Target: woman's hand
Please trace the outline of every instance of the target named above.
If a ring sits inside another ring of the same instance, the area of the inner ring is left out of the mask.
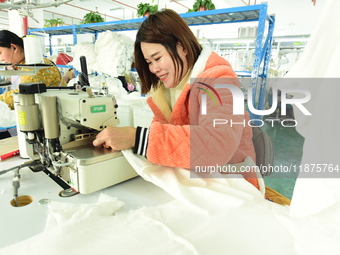
[[[95,140],[93,141],[93,145],[97,147],[103,146],[106,148],[111,148],[114,150],[123,150],[128,149],[134,147],[135,143],[136,128],[132,127],[107,127],[97,135]]]

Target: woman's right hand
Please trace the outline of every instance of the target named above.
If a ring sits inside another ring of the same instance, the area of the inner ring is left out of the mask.
[[[135,144],[136,128],[132,127],[107,127],[97,135],[95,140],[93,141],[93,145],[97,147],[98,147],[102,146],[106,148],[110,148],[114,150],[123,150],[132,148]]]

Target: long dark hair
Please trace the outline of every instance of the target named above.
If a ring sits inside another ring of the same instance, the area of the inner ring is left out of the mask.
[[[197,39],[184,20],[174,11],[169,9],[166,9],[149,16],[142,24],[137,33],[134,48],[135,65],[141,81],[142,94],[146,94],[152,88],[156,88],[158,84],[158,77],[150,72],[148,65],[144,58],[141,48],[141,42],[150,43],[157,43],[163,45],[170,55],[175,65],[176,75],[176,79],[179,83],[179,78],[183,76],[183,63],[177,51],[177,45],[180,44],[187,53],[186,57],[188,64],[188,68],[193,67],[202,49],[202,48]]]
[[[14,44],[21,47],[23,50],[24,46],[23,43],[23,39],[18,36],[14,33],[10,31],[6,30],[0,30],[0,47],[3,47],[10,48],[12,43],[13,44]]]

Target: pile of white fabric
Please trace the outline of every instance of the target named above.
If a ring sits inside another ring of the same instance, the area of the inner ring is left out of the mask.
[[[94,67],[95,67],[96,60],[96,56],[94,44],[90,43],[78,43],[80,44],[76,44],[73,50],[73,54],[74,56],[73,61],[68,64],[72,65],[76,70],[81,71],[80,58],[81,56],[85,56],[87,65],[87,69],[89,73],[91,73],[95,71]]]
[[[75,45],[74,50],[74,60],[70,64],[80,71],[81,70],[80,61],[80,56],[85,56],[89,73],[94,72],[103,73],[115,77],[124,75],[125,72],[129,73],[134,59],[133,52],[133,40],[125,35],[110,31],[106,31],[99,34],[97,39],[94,44],[86,43],[82,43]]]
[[[95,43],[95,50],[97,57],[96,59],[95,70],[106,74],[110,74],[115,77],[119,76],[124,75],[125,72],[130,72],[131,66],[133,62],[133,41],[128,37],[123,34],[121,34],[109,31],[99,34],[97,39]]]

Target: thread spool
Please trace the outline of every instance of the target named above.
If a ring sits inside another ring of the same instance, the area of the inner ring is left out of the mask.
[[[25,52],[25,58],[26,64],[36,64],[43,63],[43,56],[41,48],[40,40],[38,37],[32,36],[28,36],[23,39]]]

